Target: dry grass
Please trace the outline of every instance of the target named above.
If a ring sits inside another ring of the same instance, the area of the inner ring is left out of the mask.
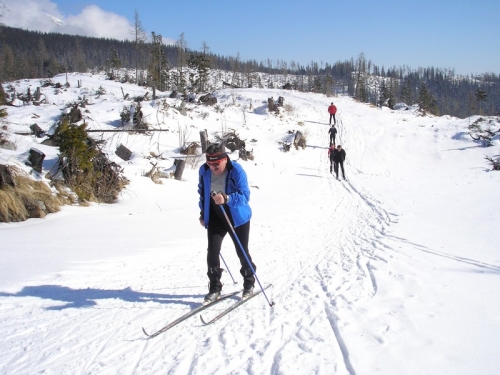
[[[49,213],[57,212],[62,205],[72,203],[71,197],[58,189],[58,193],[54,193],[45,182],[33,180],[18,168],[11,166],[7,166],[13,180],[13,184],[2,184],[0,187],[0,222],[17,222],[24,221],[30,218],[43,218]]]

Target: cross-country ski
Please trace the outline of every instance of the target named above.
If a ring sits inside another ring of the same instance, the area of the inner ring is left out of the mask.
[[[236,291],[231,293],[220,296],[219,298],[211,302],[201,304],[201,305],[195,308],[178,318],[168,324],[155,332],[149,335],[143,326],[142,330],[143,332],[149,338],[153,338],[163,333],[177,325],[192,316],[197,314],[202,311],[206,310],[208,308],[213,306],[222,301],[241,293],[243,291]]]
[[[247,302],[251,299],[262,293],[262,290],[258,289],[260,290],[256,291],[252,294],[244,298],[242,298],[238,301],[231,305],[211,319],[209,320],[205,320],[201,314],[200,318],[203,323],[203,324],[207,325],[211,324],[220,319],[234,310],[241,306]],[[268,289],[271,285],[271,284],[268,285],[262,288],[264,290]]]

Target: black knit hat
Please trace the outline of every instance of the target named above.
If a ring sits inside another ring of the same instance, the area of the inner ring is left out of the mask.
[[[213,161],[221,160],[222,159],[227,158],[227,154],[226,154],[224,145],[215,143],[214,144],[210,144],[207,148],[206,153],[206,159],[208,162]]]

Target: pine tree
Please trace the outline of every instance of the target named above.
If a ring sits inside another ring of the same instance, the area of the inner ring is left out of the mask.
[[[76,37],[75,49],[71,56],[71,71],[85,72],[87,70],[86,57],[81,44],[81,37]],[[115,61],[112,63],[116,65],[118,61],[120,63],[113,69],[117,69],[121,67],[121,62],[118,58],[118,54],[115,49],[116,56]]]
[[[365,81],[363,80],[362,80],[358,82],[357,91],[357,98],[360,102],[364,102],[364,103],[368,102],[368,92]]]
[[[357,69],[356,77],[355,94],[354,96],[358,101],[365,102],[367,101],[367,94],[365,81],[366,65],[366,61],[364,53],[362,53],[358,56],[358,60],[356,62],[356,71]]]
[[[239,80],[240,82],[239,76],[240,58],[240,54],[238,51],[236,58],[230,57],[230,64],[232,73],[231,84],[234,88],[234,86],[239,86]]]
[[[6,104],[6,101],[5,92],[2,84],[0,80],[0,105]]]
[[[481,103],[487,101],[487,96],[486,92],[478,88],[475,93],[476,100],[478,103],[479,113],[481,116],[481,110],[482,108]]]
[[[2,48],[2,55],[0,55],[3,59],[2,63],[3,67],[3,74],[1,75],[4,81],[9,81],[15,79],[17,76],[17,71],[14,54],[12,48],[8,45],[4,45]]]
[[[378,105],[381,106],[386,105],[390,107],[392,109],[391,104],[392,106],[390,91],[386,84],[385,79],[381,82],[380,89]]]
[[[38,77],[46,77],[47,71],[49,54],[47,50],[47,48],[42,38],[40,38],[39,41],[38,45],[38,49],[35,54],[37,68],[38,70]]]
[[[210,59],[206,55],[196,54],[191,54],[187,64],[189,68],[196,71],[197,75],[190,73],[190,83],[193,89],[195,89],[199,92],[202,92],[206,90],[210,68]]]
[[[170,68],[167,62],[163,46],[162,37],[161,35],[157,35],[152,31],[153,42],[151,51],[150,55],[151,55],[148,71],[150,84],[157,87],[161,91],[165,91],[169,83],[169,72]]]
[[[428,112],[434,115],[438,115],[438,110],[436,101],[430,92],[429,92],[425,83],[420,84],[419,97],[419,109],[422,114],[426,114]]]
[[[113,48],[108,59],[106,62],[108,78],[113,81],[116,77],[116,70],[118,70],[121,66],[121,60],[119,59],[117,51]]]
[[[412,96],[411,83],[409,79],[405,79],[402,84],[401,87],[401,98],[406,104],[411,105],[412,103]]]

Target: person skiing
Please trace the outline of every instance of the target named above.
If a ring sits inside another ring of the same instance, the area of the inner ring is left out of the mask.
[[[249,205],[250,191],[246,173],[240,164],[230,160],[225,151],[224,145],[218,144],[212,144],[207,147],[206,154],[206,162],[200,167],[198,188],[200,213],[199,223],[206,228],[208,241],[207,254],[207,261],[209,284],[209,293],[204,297],[204,302],[211,302],[219,298],[222,289],[221,276],[223,271],[220,267],[220,252],[223,239],[228,232],[233,242],[241,264],[240,272],[243,277],[243,298],[250,296],[253,292],[255,277],[237,241],[239,240],[254,270],[256,270],[248,249],[250,226],[252,211]],[[236,234],[236,239],[223,212],[225,212]]]
[[[330,129],[329,128],[330,144],[331,145],[335,146],[335,140],[337,132],[337,128],[336,130],[335,125],[332,125]]]
[[[340,164],[343,179],[346,180],[345,175],[343,163],[345,161],[346,153],[344,149],[343,150],[341,145],[338,145],[330,154],[330,160],[333,161],[334,167],[334,171],[336,175],[336,178],[339,179],[339,166]]]
[[[335,150],[335,146],[334,144],[330,144],[330,148],[328,150],[328,156],[330,160],[330,173],[332,173],[333,163],[333,153]]]
[[[331,102],[331,104],[328,108],[328,112],[330,115],[329,122],[330,126],[332,122],[332,117],[334,121],[335,126],[336,124],[336,122],[335,115],[337,111],[337,107],[335,106],[333,102]]]

